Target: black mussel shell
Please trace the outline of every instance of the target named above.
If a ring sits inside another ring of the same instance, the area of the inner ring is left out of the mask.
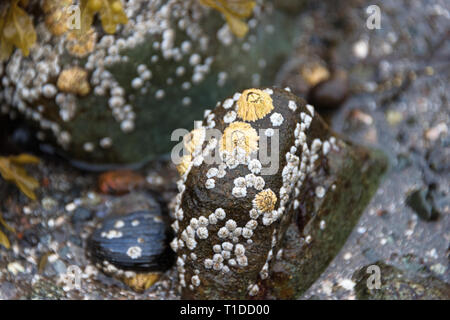
[[[174,255],[169,245],[172,235],[163,218],[159,209],[158,210],[133,212],[125,215],[116,215],[105,219],[100,227],[96,229],[88,241],[88,251],[92,260],[103,269],[111,265],[120,270],[144,271],[148,272],[161,271],[165,271],[173,265],[174,259]]]

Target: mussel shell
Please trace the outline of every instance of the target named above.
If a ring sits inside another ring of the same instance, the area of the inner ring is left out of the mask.
[[[165,271],[173,265],[174,259],[174,255],[169,246],[172,235],[158,209],[153,211],[139,211],[130,213],[126,215],[116,215],[105,219],[100,227],[96,229],[88,241],[88,251],[92,260],[104,267],[106,261],[121,270],[146,271]],[[127,253],[130,247],[138,247],[142,250],[139,255],[133,258]],[[109,238],[104,235],[113,230],[122,233],[118,236]]]

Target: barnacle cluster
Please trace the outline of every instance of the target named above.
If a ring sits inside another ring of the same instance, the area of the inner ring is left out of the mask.
[[[70,33],[69,37],[76,42],[80,42],[80,44],[73,44],[72,52],[76,53],[82,51],[81,47],[88,47],[92,52],[94,32],[92,26],[95,16],[98,14],[105,32],[111,34],[115,32],[118,24],[126,24],[128,20],[124,11],[121,0],[80,0],[77,7],[72,8],[73,1],[69,0],[43,0],[41,8],[45,16],[45,24],[49,31],[55,36],[61,36],[66,33]],[[15,47],[21,49],[24,55],[28,56],[30,52],[30,48],[34,45],[37,39],[33,18],[26,10],[30,0],[10,0],[0,6],[0,61],[8,59],[12,53]],[[78,8],[79,12],[79,17],[76,16],[77,12],[74,8]],[[76,22],[80,22],[80,28],[76,27]],[[74,24],[74,28],[70,27]]]
[[[74,2],[67,0],[44,0],[34,4],[31,11],[24,1],[11,1],[0,7],[2,36],[15,41],[22,39],[20,43],[13,44],[2,40],[2,56],[10,59],[0,65],[0,76],[3,90],[0,94],[1,112],[12,117],[19,115],[37,124],[37,139],[54,142],[77,160],[101,158],[101,164],[112,160],[107,157],[117,157],[116,163],[129,161],[121,158],[141,151],[124,152],[109,152],[118,145],[129,146],[125,141],[133,134],[142,134],[137,129],[139,121],[164,133],[174,128],[158,128],[158,106],[180,106],[180,118],[195,119],[193,100],[209,96],[204,94],[199,98],[199,86],[216,81],[219,89],[227,86],[232,80],[222,61],[216,63],[216,59],[229,56],[224,51],[234,44],[233,52],[249,52],[253,45],[264,45],[255,34],[260,20],[272,15],[275,11],[272,5],[262,6],[254,1],[146,0],[125,1],[119,0],[81,0],[74,3],[80,10],[80,27],[72,28],[77,22],[76,10],[73,10]],[[253,84],[258,86],[267,65],[263,51],[251,65],[243,61],[233,77],[254,79]],[[80,133],[80,127],[86,128],[95,117],[99,117],[99,125]],[[228,22],[214,18],[216,9],[223,14]],[[249,29],[249,36],[241,40],[234,35],[244,35],[241,29]],[[226,121],[233,122],[237,114],[235,110],[227,115]],[[153,144],[150,148],[156,153],[167,147]],[[274,33],[273,28],[263,28],[262,32],[267,37]],[[20,28],[10,30],[11,20],[20,22]],[[24,56],[20,50],[13,51],[13,45],[21,47],[30,56]],[[149,155],[147,149],[137,161]],[[29,30],[18,37],[12,34]],[[246,148],[254,148],[253,141]],[[253,14],[247,25],[245,20]],[[187,120],[177,125],[186,125]],[[84,112],[80,117],[80,107]],[[155,136],[155,141],[162,139]]]
[[[174,215],[176,219],[172,226],[177,235],[170,245],[178,254],[177,265],[180,287],[187,298],[203,298],[214,290],[214,297],[230,297],[229,291],[242,298],[257,295],[262,281],[268,278],[269,270],[274,259],[282,250],[280,243],[284,236],[286,224],[300,205],[299,197],[308,179],[318,174],[320,165],[319,157],[327,157],[329,153],[339,149],[338,141],[315,113],[314,108],[291,94],[289,90],[267,88],[263,89],[250,89],[235,94],[221,103],[212,111],[207,111],[202,127],[194,130],[216,129],[223,133],[220,143],[213,137],[203,134],[196,142],[196,147],[190,156],[192,160],[186,163],[178,184],[179,190]],[[262,155],[268,150],[258,150],[258,140],[268,140],[279,148],[272,155],[271,161],[279,165],[274,172],[267,172],[273,163],[265,163]],[[226,119],[231,111],[238,114],[229,124]],[[219,162],[211,162],[209,157],[215,153],[219,153]],[[322,188],[326,193],[326,188],[321,185],[316,186]],[[305,236],[311,241],[311,236]]]

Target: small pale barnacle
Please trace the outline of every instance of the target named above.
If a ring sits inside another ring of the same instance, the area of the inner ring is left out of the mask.
[[[214,168],[210,168],[207,173],[207,175],[206,173],[207,178],[212,178],[216,176],[219,170],[217,168],[213,167]]]
[[[192,277],[191,280],[192,284],[195,286],[199,286],[201,282],[199,277],[200,276],[196,275]]]
[[[246,186],[246,179],[243,177],[239,177],[235,179],[234,180],[234,185],[237,187],[241,188],[245,188]]]
[[[253,173],[252,173],[245,175],[245,183],[247,188],[249,188],[253,187],[255,183],[256,177]]]
[[[223,250],[227,251],[231,251],[232,250],[234,245],[231,243],[227,241],[226,241],[222,243],[222,246]]]
[[[208,217],[208,219],[209,223],[213,225],[217,223],[218,220],[215,214],[213,213],[211,213]]]
[[[213,179],[207,179],[205,183],[205,187],[208,189],[211,189],[215,187],[215,180]]]
[[[293,111],[294,112],[295,112],[297,108],[297,104],[292,100],[290,100],[288,104],[289,109]]]
[[[186,242],[186,244],[187,248],[191,250],[195,249],[195,248],[197,244],[196,240],[193,238],[188,238]]]
[[[265,185],[265,181],[263,177],[259,176],[255,178],[254,184],[254,188],[259,191],[263,190],[263,189]]]
[[[253,284],[255,285],[250,285],[249,288],[249,295],[252,296],[256,296],[254,295],[258,294],[259,290],[259,288],[257,284]]]
[[[234,254],[238,257],[245,255],[245,247],[241,244],[236,244]]]
[[[70,93],[77,94],[82,96],[87,95],[90,91],[90,86],[88,80],[88,75],[87,71],[78,67],[74,67],[69,69],[63,70],[60,74],[57,81],[57,86],[60,91]]]
[[[250,210],[249,214],[250,218],[255,219],[257,219],[259,217],[260,213],[257,211],[259,210],[257,210],[253,208],[253,209]]]
[[[221,246],[219,244],[215,244],[213,247],[213,251],[216,253],[220,253],[222,250]]]
[[[262,166],[260,161],[257,159],[253,159],[249,162],[248,167],[248,169],[254,174],[259,174],[261,170]]]
[[[242,256],[240,256],[236,258],[236,260],[239,265],[244,267],[248,265],[248,260],[246,256],[244,255]]]
[[[198,218],[199,227],[207,227],[209,223],[208,218],[207,218],[203,216],[202,216]]]
[[[283,123],[284,119],[282,115],[279,113],[273,113],[270,117],[271,122],[273,126],[279,126]]]
[[[198,228],[196,232],[197,236],[201,239],[207,239],[208,237],[208,229],[205,227],[201,227],[199,228]]]
[[[268,114],[274,109],[273,102],[271,96],[267,92],[257,89],[246,89],[242,94],[237,102],[238,108],[238,116],[245,121],[255,121],[260,119],[264,117]]]
[[[235,230],[237,226],[237,225],[236,221],[235,221],[231,219],[230,219],[225,223],[225,227],[231,232]]]
[[[237,198],[241,198],[246,196],[247,195],[247,191],[246,188],[236,187],[235,186],[232,190],[232,194]]]
[[[235,148],[239,147],[245,150],[246,155],[249,155],[250,153],[258,150],[258,143],[259,137],[256,131],[250,124],[243,122],[233,122],[225,129],[222,137],[220,147],[220,151],[226,151],[232,154]]]
[[[142,254],[142,250],[141,247],[137,246],[132,246],[127,250],[127,254],[130,258],[135,259],[140,258]]]
[[[222,238],[227,238],[229,235],[229,230],[225,227],[221,227],[223,228],[220,228],[217,234],[218,234],[218,237],[224,239]]]
[[[226,218],[226,214],[224,210],[225,209],[219,208],[217,208],[214,213],[216,218],[219,220],[222,220]]]
[[[325,188],[321,186],[317,186],[315,190],[315,193],[318,198],[323,198],[323,197],[325,194]]]
[[[253,220],[249,220],[246,224],[245,228],[250,229],[248,230],[253,230],[257,228],[258,222],[256,220],[252,219]]]
[[[214,263],[212,259],[205,259],[204,261],[204,265],[206,269],[211,269],[213,265],[213,263]]]
[[[247,239],[251,238],[253,236],[253,232],[252,230],[245,227],[243,228],[242,229],[242,236]]]
[[[253,205],[258,211],[263,212],[271,212],[275,207],[276,201],[277,203],[277,198],[274,192],[270,189],[266,189],[258,193],[255,197],[253,201]]]

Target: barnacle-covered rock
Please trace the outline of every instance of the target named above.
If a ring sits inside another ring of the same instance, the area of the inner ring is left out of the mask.
[[[0,94],[1,111],[13,117],[19,115],[35,124],[38,138],[53,143],[77,165],[94,168],[92,165],[140,163],[172,150],[171,135],[175,128],[190,128],[195,120],[201,117],[204,106],[211,106],[230,92],[244,89],[249,83],[255,86],[267,85],[273,81],[281,63],[294,46],[295,18],[277,9],[270,0],[254,6],[253,1],[239,1],[232,5],[226,1],[172,0],[166,1],[146,0],[124,1],[82,1],[80,29],[65,28],[77,12],[67,11],[71,1],[42,1],[44,14],[35,16],[36,44],[31,48],[29,57],[25,57],[17,49],[7,62],[0,65],[0,76],[3,90]],[[98,16],[103,27],[95,20],[96,6],[90,9],[90,2],[106,4],[122,3],[128,23],[120,19],[119,24],[106,21],[100,12]],[[230,24],[248,25],[248,32],[240,38],[233,34],[232,28],[221,16],[222,12]],[[218,9],[218,4],[225,5],[223,10]],[[117,29],[112,35],[110,29]],[[89,18],[86,26],[86,13]]]
[[[294,298],[306,289],[298,283],[303,281],[308,286],[317,278],[340,248],[360,215],[385,167],[384,158],[376,153],[352,145],[334,134],[315,112],[313,107],[291,93],[289,89],[266,88],[246,90],[219,103],[214,112],[208,112],[203,124],[195,129],[197,139],[184,139],[185,146],[193,145],[180,160],[179,170],[183,177],[178,181],[179,192],[175,209],[175,221],[172,226],[177,235],[170,245],[177,253],[177,266],[183,298],[213,298],[232,299],[274,297]],[[290,239],[286,237],[286,230],[293,224],[301,234],[293,246],[303,249],[308,255],[299,254],[285,257],[290,267],[286,281],[276,283],[283,292],[272,289],[276,261],[283,259],[283,250]],[[308,246],[315,248],[310,253]]]
[[[165,271],[172,266],[174,260],[169,245],[171,234],[159,210],[152,210],[148,211],[138,211],[123,215],[115,215],[104,220],[101,226],[93,233],[88,242],[88,253],[96,265],[106,273],[120,279],[137,291],[145,290],[159,278],[160,273]]]

